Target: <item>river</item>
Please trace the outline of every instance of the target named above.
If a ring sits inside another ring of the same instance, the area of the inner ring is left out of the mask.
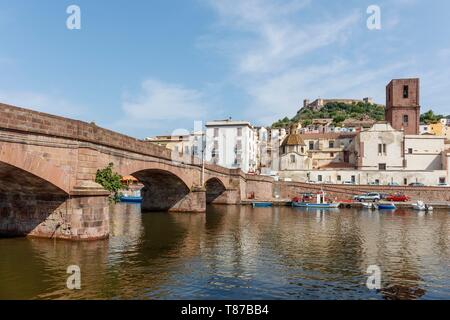
[[[351,209],[332,211],[295,209],[287,207],[257,208],[234,206],[209,206],[206,214],[141,213],[139,205],[119,204],[111,209],[111,236],[108,240],[91,242],[74,242],[27,238],[0,239],[0,299],[450,299],[450,212],[436,210],[432,215],[406,210],[398,210],[394,213]],[[67,267],[75,264],[81,269],[81,290],[66,289]],[[367,270],[372,264],[380,267],[382,288],[378,290],[369,290],[366,285],[368,277]]]

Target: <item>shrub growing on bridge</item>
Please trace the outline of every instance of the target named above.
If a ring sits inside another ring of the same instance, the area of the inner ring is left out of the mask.
[[[121,183],[122,176],[117,173],[113,171],[113,163],[110,163],[106,168],[97,170],[95,182],[103,186],[107,190],[111,193],[110,197],[110,201],[115,203],[119,202],[120,198],[122,195],[119,191],[128,188]]]

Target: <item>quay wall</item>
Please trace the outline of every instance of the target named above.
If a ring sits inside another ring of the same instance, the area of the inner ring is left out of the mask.
[[[386,193],[390,194],[399,192],[408,196],[413,200],[440,201],[445,201],[450,202],[450,187],[433,187],[429,186],[423,187],[397,186],[348,185],[316,184],[310,184],[298,182],[274,182],[274,188],[277,188],[279,193],[279,198],[284,199],[290,199],[306,192],[318,192],[322,190],[328,193],[330,197],[336,197],[341,200],[350,199],[357,194],[372,192]]]

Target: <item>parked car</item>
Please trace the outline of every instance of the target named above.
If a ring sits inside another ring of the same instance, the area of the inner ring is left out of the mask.
[[[410,183],[409,186],[417,187],[421,187],[426,186],[422,183],[416,182],[412,183]]]
[[[436,186],[445,187],[449,187],[449,184],[445,183],[440,183]]]
[[[372,202],[376,201],[380,201],[381,199],[381,195],[378,193],[366,193],[368,194],[358,195],[354,196],[353,199],[357,201],[363,202],[364,201],[372,201]]]
[[[381,184],[377,181],[372,181],[374,182],[369,182],[368,186],[369,185],[379,185]]]
[[[352,181],[343,181],[343,183],[341,184],[346,185],[355,185],[356,183]]]
[[[400,186],[400,184],[396,182],[390,182],[386,185],[391,186]]]
[[[406,202],[410,200],[411,199],[407,196],[403,194],[394,194],[389,196],[385,199],[388,201],[397,202]]]

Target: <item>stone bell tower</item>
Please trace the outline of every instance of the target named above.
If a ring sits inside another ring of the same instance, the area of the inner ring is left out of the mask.
[[[388,121],[395,130],[404,130],[405,134],[412,135],[419,135],[420,111],[420,104],[419,100],[420,88],[419,78],[415,78],[413,79],[396,79],[391,81],[386,88],[386,108],[385,113],[386,121]]]

